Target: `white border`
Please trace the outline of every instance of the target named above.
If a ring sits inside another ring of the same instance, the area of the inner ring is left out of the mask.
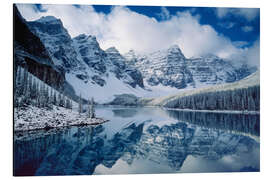
[[[254,7],[261,8],[261,63],[261,68],[261,173],[218,173],[196,174],[166,174],[144,175],[115,175],[93,176],[73,176],[51,177],[37,177],[44,179],[71,179],[75,178],[84,179],[122,179],[129,179],[134,180],[139,178],[148,179],[163,179],[167,178],[172,179],[202,179],[213,180],[232,179],[268,179],[270,174],[269,156],[270,130],[270,115],[267,113],[270,112],[270,94],[269,89],[270,79],[270,60],[269,56],[270,50],[269,40],[270,28],[269,29],[270,9],[268,3],[267,5],[268,0],[3,0],[0,5],[1,19],[0,24],[1,22],[1,44],[0,48],[1,52],[0,64],[1,70],[0,78],[1,86],[0,90],[1,114],[1,118],[0,135],[1,139],[0,143],[1,147],[0,170],[1,174],[0,175],[2,179],[13,179],[12,174],[12,125],[13,127],[12,118],[12,44],[12,3],[36,3],[59,4],[81,4],[134,5],[152,5],[173,6],[218,7]],[[29,177],[17,178],[15,179],[28,179]]]

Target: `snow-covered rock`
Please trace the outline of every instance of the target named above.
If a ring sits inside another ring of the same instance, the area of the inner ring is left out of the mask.
[[[192,58],[188,60],[187,61],[187,66],[188,68],[191,72],[193,76],[195,83],[198,87],[203,84],[207,85],[211,85],[234,82],[240,80],[245,77],[255,72],[254,68],[245,66],[239,68],[234,66],[233,65],[229,60],[225,60],[218,57],[214,55],[208,54],[208,55],[196,58]]]
[[[193,83],[192,75],[186,67],[186,59],[177,45],[174,45],[169,48],[164,50],[158,51],[145,55],[138,55],[136,58],[136,54],[132,51],[125,55],[130,65],[134,64],[136,68],[137,68],[142,72],[144,79],[148,85],[152,86],[156,86],[160,84],[164,86],[175,87],[179,89],[185,88],[189,84]]]
[[[119,52],[115,47],[112,47],[106,50],[107,58],[111,61],[114,66],[113,68],[112,66],[112,71],[115,73],[117,78],[122,79],[123,79],[124,82],[128,84],[134,88],[138,85],[139,87],[144,88],[143,79],[141,72],[135,68],[126,64],[125,59]]]
[[[47,50],[54,63],[57,67],[65,72],[69,72],[72,69],[78,68],[80,67],[80,63],[77,58],[77,54],[72,45],[72,40],[68,32],[64,27],[63,24],[60,19],[58,19],[52,16],[46,16],[48,17],[43,17],[35,21],[32,21],[28,22],[28,25],[32,31],[33,32],[40,38]]]
[[[124,55],[128,64],[137,68],[142,72],[144,80],[149,87],[151,89],[159,85],[180,89],[184,89],[192,87],[195,88],[219,84],[235,82],[251,74],[257,69],[246,64],[242,63],[242,66],[235,66],[230,60],[226,60],[218,57],[214,55],[210,54],[201,57],[193,58],[188,59],[184,56],[180,49],[176,44],[167,49],[146,54],[137,54],[134,50],[130,50],[129,52]]]
[[[72,126],[89,125],[95,125],[104,123],[108,121],[100,118],[87,118],[87,114],[79,114],[77,111],[64,108],[55,106],[54,105],[53,109],[40,108],[32,106],[26,106],[28,107],[24,107],[16,108],[14,110],[14,131],[16,132],[21,131],[25,131],[41,129],[46,129],[66,127]]]
[[[43,17],[35,21],[28,22],[30,29],[41,39],[54,63],[65,75],[66,80],[75,90],[77,96],[82,94],[85,99],[95,96],[97,92],[95,90],[101,87],[106,91],[110,91],[108,84],[112,84],[107,80],[114,79],[119,82],[115,83],[127,87],[123,89],[144,88],[141,72],[136,69],[127,65],[124,59],[116,49],[109,49],[105,51],[100,48],[95,36],[80,35],[72,39],[63,25],[60,19],[50,16],[46,17]],[[83,93],[82,87],[78,87],[75,85],[85,83],[89,94]],[[115,90],[112,94],[111,98],[119,92]],[[74,77],[71,82],[70,76]],[[114,77],[107,77],[112,76]]]
[[[84,99],[91,98],[92,96],[104,102],[106,98],[112,99],[114,95],[121,93],[131,93],[137,96],[153,96],[175,92],[181,89],[188,89],[233,82],[240,80],[255,71],[255,70],[247,66],[235,67],[228,61],[212,55],[202,57],[187,59],[183,54],[178,45],[173,45],[167,49],[143,54],[138,54],[133,50],[122,56],[114,46],[106,50],[101,49],[95,36],[82,34],[75,37],[71,38],[60,19],[51,16],[47,16],[35,21],[28,22],[30,29],[40,38],[57,68],[64,72],[66,80],[73,88],[78,97],[81,93]],[[103,94],[104,98],[98,93],[110,93],[108,94]]]

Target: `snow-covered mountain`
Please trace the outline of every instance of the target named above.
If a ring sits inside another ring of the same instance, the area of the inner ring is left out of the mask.
[[[161,84],[164,86],[168,86],[173,87],[180,89],[187,87],[187,85],[193,83],[192,73],[187,69],[186,64],[186,59],[177,45],[173,45],[168,49],[155,52],[145,55],[138,55],[136,58],[134,51],[129,51],[125,56],[128,62],[132,65],[132,64],[142,72],[144,79],[147,84],[151,86],[155,86]]]
[[[72,39],[63,25],[60,19],[51,16],[47,16],[31,22],[28,22],[30,29],[40,38],[57,68],[63,72],[67,81],[73,88],[77,96],[81,95],[85,98],[89,98],[93,96],[99,101],[109,98],[112,98],[114,94],[129,93],[134,93],[137,95],[136,91],[145,91],[144,88],[142,76],[138,70],[126,64],[125,60],[115,48],[110,48],[105,51],[100,48],[95,36],[80,35]]]
[[[204,94],[209,93],[218,93],[222,94],[224,91],[226,95],[227,93],[225,92],[234,92],[234,93],[238,90],[244,89],[248,90],[248,88],[259,87],[260,85],[260,71],[256,71],[256,72],[238,81],[232,83],[222,84],[201,88],[199,88],[183,92],[173,93],[169,95],[155,98],[148,98],[142,99],[142,101],[144,105],[158,106],[166,106],[168,103],[173,102],[179,102],[179,98],[180,99],[184,97],[188,97],[196,95]],[[233,98],[231,98],[232,100],[241,102],[236,95],[235,93]],[[253,91],[253,96],[248,95],[250,96],[249,97],[255,98],[256,96]],[[242,96],[246,95],[243,90],[241,96]],[[212,95],[212,97],[218,97],[217,95],[215,96]],[[202,100],[198,101],[202,103]],[[256,93],[259,95],[259,92]],[[259,108],[259,104],[257,107]],[[236,107],[235,110],[237,109]]]
[[[114,46],[106,50],[101,49],[95,36],[82,34],[76,37],[71,38],[60,19],[51,16],[47,16],[34,21],[28,22],[28,26],[33,33],[40,38],[55,66],[65,75],[65,79],[74,89],[77,96],[81,95],[86,99],[93,96],[100,102],[110,100],[117,94],[133,94],[137,96],[157,96],[179,91],[181,89],[189,89],[212,85],[235,82],[251,74],[255,70],[248,66],[235,67],[228,61],[212,55],[202,57],[187,59],[176,44],[166,49],[154,52],[143,54],[139,54],[132,50],[122,56]]]
[[[31,30],[40,38],[50,55],[55,65],[60,69],[66,72],[68,72],[75,68],[79,67],[80,62],[78,61],[76,52],[73,47],[72,44],[72,40],[66,29],[64,28],[62,23],[60,19],[56,19],[55,17],[51,16],[47,16],[39,19],[35,21],[28,22],[28,24]]]
[[[189,59],[185,57],[178,46],[179,45],[173,45],[167,49],[146,54],[142,55],[136,53],[133,49],[124,55],[128,63],[129,64],[137,68],[142,72],[144,80],[148,83],[146,84],[153,87],[156,86],[161,85],[179,89],[190,87],[198,88],[199,87],[220,84],[225,83],[229,83],[237,81],[251,74],[256,71],[256,68],[248,66],[247,64],[243,64],[242,66],[238,67],[234,66],[229,60],[225,60],[214,55],[209,54],[205,56],[194,58]]]
[[[128,84],[134,88],[135,88],[137,84],[139,87],[144,88],[143,79],[141,72],[135,68],[126,64],[125,58],[121,55],[115,47],[112,47],[106,50],[107,58],[112,62],[113,66],[111,66],[111,71],[115,73],[117,78],[122,79]]]
[[[59,89],[65,84],[65,80],[64,76],[56,67],[49,54],[47,49],[42,42],[38,36],[31,31],[26,20],[22,17],[16,6],[14,6],[14,76],[17,71],[19,66],[25,68],[32,74],[52,87]]]
[[[187,66],[188,68],[191,72],[196,85],[198,86],[202,84],[211,85],[213,85],[225,83],[231,83],[240,80],[256,71],[256,68],[252,67],[250,67],[246,64],[244,64],[240,67],[237,67],[233,65],[230,61],[222,59],[214,55],[210,54],[196,58],[192,58],[187,60]]]

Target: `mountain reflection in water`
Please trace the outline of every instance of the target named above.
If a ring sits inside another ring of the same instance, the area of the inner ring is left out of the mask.
[[[138,108],[133,110],[129,108],[110,108],[97,109],[97,114],[112,120],[108,123],[94,127],[73,127],[60,130],[52,130],[48,132],[42,131],[38,131],[30,133],[15,134],[14,151],[14,175],[62,175],[95,174],[117,174],[140,173],[165,173],[188,172],[220,172],[259,171],[259,142],[249,136],[259,136],[259,115],[222,114],[174,111],[168,111],[160,109],[156,109]]]

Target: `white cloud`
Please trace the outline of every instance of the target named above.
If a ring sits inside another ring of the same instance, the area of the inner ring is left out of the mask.
[[[253,45],[253,46],[247,49],[245,55],[246,59],[245,60],[250,64],[255,66],[260,67],[260,42],[258,39]]]
[[[245,41],[234,41],[233,43],[235,47],[241,48],[245,46],[249,45],[249,43]]]
[[[105,15],[101,13],[96,13],[93,8],[92,6],[82,6],[79,8],[69,5],[49,5],[43,4],[41,8],[47,11],[43,12],[37,12],[35,6],[30,4],[18,4],[17,6],[19,10],[22,14],[25,19],[29,21],[37,20],[38,19],[43,16],[46,16],[51,15],[61,19],[65,28],[66,28],[71,36],[74,37],[82,33],[91,34],[93,34],[99,37],[106,33],[106,26],[103,26],[105,22]]]
[[[253,31],[253,27],[251,26],[244,26],[240,29],[243,29],[241,30],[245,32],[249,32]]]
[[[41,17],[40,16],[40,15],[37,10],[36,6],[29,4],[16,4],[19,10],[24,18],[29,21],[35,20]]]
[[[251,21],[253,20],[259,15],[260,11],[258,8],[217,8],[216,11],[217,16],[220,18],[224,18],[228,16],[233,16],[235,17],[240,16],[245,18],[249,21]]]
[[[243,61],[246,62],[251,65],[260,68],[260,41],[258,40],[256,40],[251,47],[245,48],[240,49],[239,51],[231,55],[231,57],[234,61],[235,63]]]
[[[94,35],[96,36],[102,48],[105,49],[114,46],[123,54],[131,49],[141,52],[149,52],[167,48],[174,44],[178,44],[186,57],[198,56],[210,53],[217,55],[224,58],[228,58],[234,54],[240,54],[241,49],[235,45],[231,40],[216,32],[214,28],[209,25],[200,25],[199,20],[200,16],[193,16],[189,11],[183,12],[179,12],[173,16],[170,15],[166,8],[161,9],[166,20],[160,21],[160,22],[153,18],[132,11],[125,7],[117,6],[113,8],[109,14],[97,13],[92,6],[82,6],[79,8],[69,5],[42,5],[42,8],[48,10],[45,12],[37,12],[32,5],[18,5],[18,7],[23,16],[28,20],[34,20],[42,16],[51,15],[61,19],[65,27],[72,37],[76,36],[82,33]]]
[[[161,13],[158,14],[162,20],[168,20],[170,18],[170,14],[167,8],[165,7],[161,7]]]
[[[237,23],[231,22],[221,22],[223,23],[218,23],[219,26],[227,29],[233,28],[236,24]]]

